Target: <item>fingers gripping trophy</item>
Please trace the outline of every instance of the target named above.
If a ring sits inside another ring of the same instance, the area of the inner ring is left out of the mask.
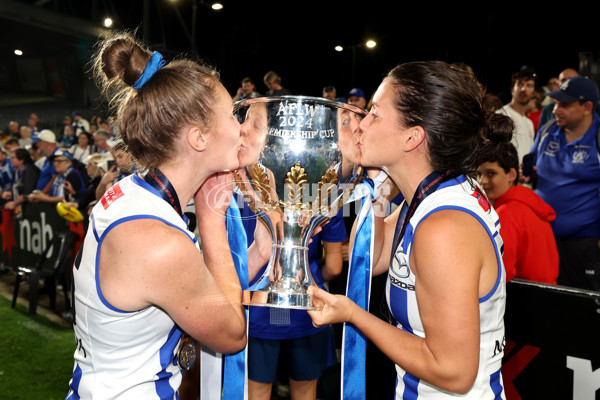
[[[308,245],[311,236],[318,227],[326,223],[341,210],[360,178],[356,142],[358,138],[358,122],[365,116],[365,111],[358,107],[336,101],[313,97],[297,96],[280,96],[254,98],[235,103],[235,113],[240,123],[248,123],[262,132],[262,149],[257,163],[245,169],[246,180],[236,173],[236,183],[249,207],[268,228],[273,238],[273,246],[270,260],[262,276],[255,285],[244,291],[243,300],[244,305],[300,309],[317,309],[307,291],[308,287],[315,284],[308,265]]]

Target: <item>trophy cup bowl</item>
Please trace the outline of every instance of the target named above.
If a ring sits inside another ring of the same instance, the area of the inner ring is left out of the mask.
[[[260,151],[257,162],[243,168],[244,179],[238,172],[234,173],[237,187],[249,207],[267,227],[273,238],[273,246],[270,260],[263,274],[255,285],[243,292],[243,305],[262,306],[308,310],[317,308],[307,292],[308,287],[315,284],[309,267],[308,256],[309,241],[315,229],[337,214],[351,194],[359,178],[356,139],[358,123],[366,114],[365,110],[345,103],[315,97],[299,96],[277,96],[248,99],[235,103],[234,112],[241,124],[250,124],[241,129],[254,129]]]

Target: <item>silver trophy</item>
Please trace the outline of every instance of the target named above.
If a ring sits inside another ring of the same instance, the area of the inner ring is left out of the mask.
[[[268,228],[273,237],[273,248],[270,260],[261,279],[249,290],[244,290],[243,305],[304,309],[316,309],[307,290],[314,282],[308,263],[308,245],[315,228],[325,223],[339,212],[350,195],[359,179],[357,136],[359,131],[358,124],[366,113],[362,108],[322,98],[299,96],[280,96],[248,99],[235,104],[235,114],[242,125],[242,131],[253,136],[257,160],[253,163],[248,163],[234,174],[237,186],[248,206]]]

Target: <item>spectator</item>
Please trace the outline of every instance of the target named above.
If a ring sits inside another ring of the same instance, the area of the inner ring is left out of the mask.
[[[550,99],[550,102],[543,107],[540,116],[538,123],[538,130],[545,125],[549,121],[554,119],[553,112],[554,107],[554,103],[553,99],[546,94],[546,98]],[[556,91],[558,88],[565,80],[579,75],[578,71],[572,68],[566,68],[559,73],[557,85],[555,89],[549,91],[551,92]]]
[[[32,137],[32,141],[36,144],[36,148],[40,155],[46,157],[40,169],[40,174],[36,188],[36,189],[45,193],[49,193],[53,180],[56,174],[56,169],[50,158],[58,149],[55,133],[50,130],[44,129],[37,135]]]
[[[35,189],[40,171],[35,165],[28,150],[21,148],[17,148],[11,153],[10,160],[15,170],[12,183],[11,194],[8,202],[4,206],[5,209],[15,209],[27,200],[27,198]]]
[[[70,199],[71,203],[70,205],[75,206],[84,215],[88,215],[91,211],[90,206],[93,206],[96,202],[96,189],[101,179],[105,172],[100,165],[104,158],[101,154],[96,153],[91,155],[85,160],[88,179],[84,193],[77,194],[75,188],[71,185],[69,181],[65,181],[65,188],[72,193],[76,193]]]
[[[534,136],[538,130],[539,121],[541,113],[543,107],[542,102],[545,97],[543,90],[539,89],[541,90],[537,90],[534,96],[530,101],[528,110],[526,112],[526,116],[533,122],[534,128]]]
[[[10,155],[11,152],[16,149],[22,147],[19,145],[19,141],[15,138],[10,138],[10,139],[5,142],[7,143],[4,143],[4,147],[8,154]]]
[[[8,156],[9,154],[7,150],[3,147],[0,147],[0,191],[10,191],[14,172],[14,168],[12,165]]]
[[[90,127],[89,126],[89,122],[85,119],[84,119],[79,111],[75,110],[71,115],[73,120],[72,125],[75,135],[77,136],[83,131],[84,131],[88,132]]]
[[[95,146],[91,142],[93,137],[87,132],[82,132],[77,138],[77,143],[72,145],[69,150],[74,159],[79,161],[84,164],[86,164],[89,156],[95,152]]]
[[[75,135],[75,132],[72,126],[65,126],[64,129],[64,134],[61,139],[59,143],[59,147],[66,150],[70,149],[73,145],[77,142],[78,136]],[[80,133],[86,131],[80,131]]]
[[[553,111],[555,122],[549,123],[540,130],[532,149],[536,156],[537,183],[536,190],[539,196],[556,211],[556,219],[552,225],[557,242],[560,262],[558,284],[593,290],[600,291],[600,198],[597,191],[600,186],[600,172],[598,142],[598,134],[600,127],[600,117],[594,110],[599,98],[597,85],[590,79],[580,76],[575,76],[564,81],[557,90],[548,94],[555,102]]]
[[[73,158],[67,151],[58,150],[49,158],[55,167],[57,176],[54,180],[49,193],[47,194],[42,192],[32,193],[29,197],[29,201],[34,202],[42,202],[57,203],[63,201],[70,201],[72,196],[81,194],[85,189],[86,182],[81,174],[73,165]],[[65,188],[66,181],[70,183],[70,190]]]
[[[37,148],[37,143],[32,140],[32,144],[30,149],[29,149],[32,160],[33,160],[35,165],[40,169],[42,168],[46,160],[46,157],[40,153],[38,147]]]
[[[512,142],[517,150],[519,157],[519,161],[521,164],[524,155],[528,153],[533,143],[535,136],[534,125],[531,119],[527,118],[526,114],[530,107],[530,102],[535,96],[538,85],[538,81],[537,74],[531,69],[523,69],[511,75],[511,101],[503,107],[498,112],[508,115],[513,121],[514,127]]]
[[[287,89],[281,86],[281,78],[273,71],[268,71],[265,75],[263,80],[268,89],[266,93],[267,96],[274,96],[289,95],[292,93]]]
[[[21,148],[28,148],[30,147],[32,143],[31,130],[28,126],[24,125],[22,126],[21,126],[19,131],[20,135],[18,139],[18,142]]]
[[[547,82],[546,86],[543,87],[544,93],[544,98],[542,102],[542,108],[546,106],[550,103],[551,103],[551,98],[545,95],[548,93],[557,90],[560,84],[559,78],[557,77],[551,77]]]
[[[348,103],[354,105],[363,109],[365,109],[367,105],[367,101],[364,93],[362,89],[358,88],[354,88],[349,91],[347,98],[348,98]]]
[[[251,98],[256,98],[262,95],[256,91],[255,85],[251,77],[246,77],[242,79],[241,84],[242,86],[237,90],[236,94],[233,98],[234,102],[243,100]]]
[[[490,141],[490,156],[478,167],[478,180],[485,191],[489,200],[493,203],[500,220],[500,234],[503,240],[504,248],[503,258],[507,282],[516,277],[533,281],[554,284],[558,275],[558,253],[554,236],[550,223],[556,218],[555,211],[530,188],[518,185],[519,165],[517,151],[512,143]]]
[[[18,139],[20,136],[20,129],[19,124],[15,121],[10,121],[8,127],[8,132],[9,136],[13,137]]]
[[[0,146],[4,144],[7,140],[9,140],[11,137],[8,133],[3,130],[0,130]]]
[[[111,139],[111,135],[109,131],[103,129],[99,129],[94,135],[94,143],[96,147],[98,152],[103,155],[109,153],[111,149],[111,145],[110,144],[109,139]]]
[[[28,125],[31,130],[31,135],[34,136],[40,133],[41,131],[38,124],[39,124],[39,118],[37,114],[35,113],[31,113],[29,118],[28,121]]]
[[[322,97],[328,99],[332,100],[336,100],[337,98],[337,91],[335,87],[331,85],[329,85],[324,87],[322,93]]]
[[[63,137],[65,134],[65,130],[67,126],[68,126],[72,127],[73,121],[72,117],[70,115],[66,115],[63,119],[63,126],[61,129],[61,135],[59,136]]]

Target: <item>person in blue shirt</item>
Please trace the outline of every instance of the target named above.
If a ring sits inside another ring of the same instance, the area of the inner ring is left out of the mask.
[[[548,94],[555,102],[554,111],[555,123],[549,124],[537,136],[532,149],[536,156],[537,181],[536,190],[540,197],[556,211],[556,219],[552,224],[558,247],[560,262],[557,284],[600,291],[600,198],[598,194],[600,189],[600,169],[598,143],[598,134],[600,126],[600,117],[594,110],[599,98],[598,87],[594,81],[582,76],[575,76],[564,81],[557,90]]]
[[[55,177],[57,173],[51,159],[54,154],[58,149],[56,135],[51,130],[45,129],[38,134],[32,136],[32,142],[36,144],[40,154],[46,157],[45,161],[40,169],[41,170],[36,189],[45,193],[49,193],[52,183],[53,178]]]

